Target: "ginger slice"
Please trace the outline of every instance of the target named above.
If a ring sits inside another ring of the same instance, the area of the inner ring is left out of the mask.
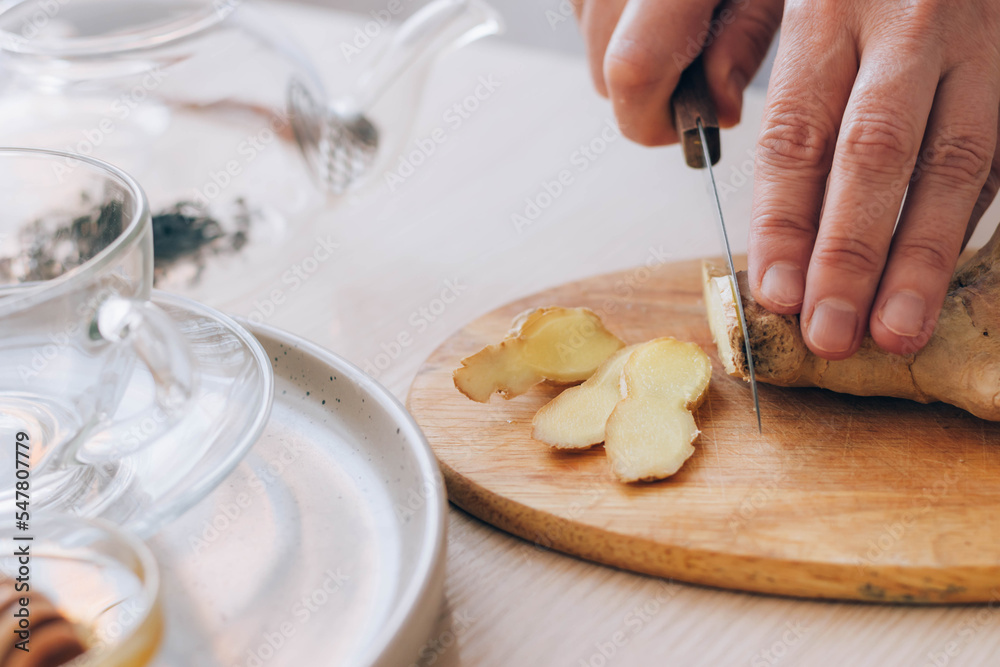
[[[565,384],[580,382],[589,378],[606,359],[626,344],[605,328],[598,315],[586,308],[547,307],[527,311],[515,318],[510,332],[502,341],[462,360],[462,366],[452,373],[455,385],[466,397],[478,402],[488,402],[492,394],[499,393],[507,399],[520,395],[544,380]]]
[[[706,397],[711,375],[711,364],[708,357],[698,345],[669,338],[659,338],[642,345],[631,354],[624,366],[621,378],[624,397],[612,411],[605,428],[605,449],[613,472],[622,482],[630,482],[661,479],[675,474],[694,451],[692,444],[699,434],[692,412]]]
[[[581,385],[567,389],[539,410],[533,419],[532,437],[558,449],[584,449],[603,442],[605,438],[605,426],[610,415],[621,398],[620,380],[623,369],[631,354],[640,345],[632,345],[619,350],[601,364],[594,374]]]

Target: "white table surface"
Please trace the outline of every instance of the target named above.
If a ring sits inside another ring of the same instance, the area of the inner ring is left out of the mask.
[[[468,321],[511,300],[559,283],[642,264],[652,257],[691,258],[720,252],[700,174],[684,167],[678,148],[644,149],[614,133],[611,106],[592,91],[584,61],[490,39],[445,60],[431,78],[416,120],[415,138],[446,127],[446,141],[393,193],[382,183],[335,208],[297,222],[265,259],[228,259],[221,279],[208,280],[185,293],[235,315],[250,316],[257,301],[279,288],[288,297],[265,322],[313,340],[360,365],[388,360],[376,357],[398,339],[408,342],[376,378],[403,400],[419,364],[448,335]],[[986,607],[914,608],[790,600],[669,583],[537,549],[456,509],[451,509],[445,607],[419,666],[583,665],[986,665],[1000,660],[999,613]],[[725,191],[724,209],[736,252],[744,250],[752,193],[750,156],[763,105],[761,95],[748,98],[741,127],[723,134],[724,156],[717,173]],[[271,7],[332,83],[359,71],[360,63],[346,64],[339,47],[364,17],[284,4]],[[311,254],[320,235],[339,244],[335,254],[293,292],[280,278],[296,262]],[[573,180],[530,226],[519,231],[510,219],[566,168]],[[500,84],[457,129],[442,118],[447,108],[474,92],[481,76]],[[605,150],[591,161],[577,151],[590,142]],[[449,304],[436,301],[451,286],[458,295]],[[554,29],[575,30],[570,21]]]

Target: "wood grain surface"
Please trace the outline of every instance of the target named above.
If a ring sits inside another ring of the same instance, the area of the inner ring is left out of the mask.
[[[723,374],[705,321],[697,261],[685,261],[600,276],[550,289],[495,310],[454,333],[428,358],[411,386],[407,403],[438,455],[453,503],[492,524],[545,547],[629,570],[713,586],[793,596],[915,603],[952,603],[1000,600],[1000,424],[985,422],[943,403],[927,406],[896,399],[860,398],[819,390],[760,386],[764,433],[758,435],[747,384]],[[530,438],[531,416],[559,390],[545,384],[509,402],[497,396],[488,404],[473,403],[454,389],[451,374],[461,358],[502,337],[514,315],[527,308],[548,305],[592,307],[628,344],[664,335],[697,342],[711,354],[714,370],[709,397],[695,416],[702,432],[693,456],[674,478],[656,483],[625,485],[613,480],[601,446],[581,453],[559,453]]]

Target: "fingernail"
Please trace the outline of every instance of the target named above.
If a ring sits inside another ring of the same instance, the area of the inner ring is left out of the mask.
[[[847,351],[853,344],[858,322],[858,312],[849,302],[831,298],[819,302],[815,308],[809,327],[809,336],[814,347],[826,352],[835,354]]]
[[[762,294],[770,301],[784,307],[795,307],[802,303],[804,296],[805,279],[802,271],[792,264],[785,262],[777,262],[769,267],[764,274],[761,285]]]
[[[904,290],[893,295],[888,299],[879,312],[879,318],[886,327],[895,334],[906,337],[915,337],[922,332],[924,325],[926,306],[924,299],[918,294],[912,291]]]

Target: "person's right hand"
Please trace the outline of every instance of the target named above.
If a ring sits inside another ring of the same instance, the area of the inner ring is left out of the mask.
[[[730,127],[739,122],[744,90],[765,57],[782,18],[784,0],[677,0],[576,0],[575,4],[586,43],[591,71],[597,91],[611,100],[620,129],[625,136],[643,145],[651,146],[675,143],[677,139],[669,112],[670,100],[682,72],[704,51],[704,67],[721,126]]]

